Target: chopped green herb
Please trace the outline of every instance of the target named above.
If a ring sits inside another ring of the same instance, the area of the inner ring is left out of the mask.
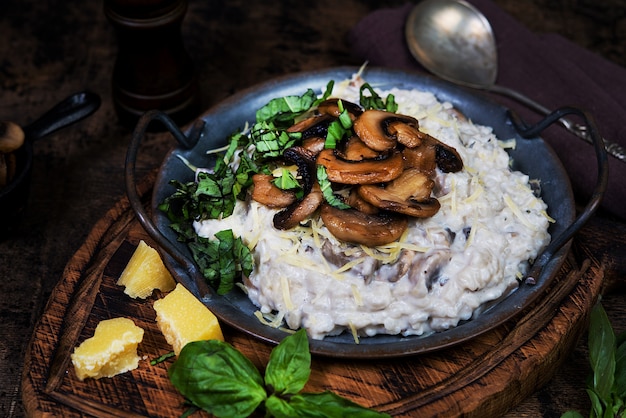
[[[360,102],[361,106],[365,109],[370,109],[385,110],[393,113],[397,112],[398,106],[395,100],[395,96],[390,93],[384,101],[367,82],[361,86],[360,91]]]
[[[332,189],[330,179],[329,181],[328,175],[324,166],[318,164],[316,173],[318,182],[323,195],[327,203],[334,207],[341,209],[348,209],[351,207],[344,203],[341,198],[335,195]]]
[[[301,198],[304,192],[302,187],[298,181],[291,172],[287,168],[283,168],[280,176],[273,180],[273,184],[277,187],[282,190],[294,191],[297,198]]]

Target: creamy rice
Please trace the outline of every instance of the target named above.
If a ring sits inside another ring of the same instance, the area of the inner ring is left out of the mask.
[[[463,170],[455,173],[442,173],[438,168],[433,194],[441,204],[440,211],[431,218],[411,220],[407,231],[398,242],[375,248],[342,243],[336,240],[317,218],[288,231],[274,229],[272,220],[276,211],[254,201],[238,202],[234,214],[225,219],[198,222],[193,225],[200,236],[209,237],[221,230],[230,229],[254,250],[255,268],[244,284],[249,297],[263,314],[281,319],[291,329],[305,327],[312,338],[319,339],[348,330],[356,336],[371,336],[378,334],[420,335],[453,327],[461,321],[471,319],[486,303],[500,299],[515,290],[529,263],[549,241],[547,208],[544,202],[534,195],[527,175],[511,170],[504,146],[515,146],[513,141],[499,141],[489,127],[476,125],[458,116],[449,103],[439,103],[432,93],[393,89],[377,92],[383,97],[392,92],[399,106],[397,113],[413,116],[419,120],[421,130],[457,150],[465,164]],[[332,96],[358,103],[359,84],[346,81],[336,84]]]

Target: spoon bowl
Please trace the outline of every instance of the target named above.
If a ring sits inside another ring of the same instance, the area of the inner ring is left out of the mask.
[[[497,63],[497,51],[495,39],[491,26],[483,14],[470,4],[462,0],[424,0],[416,5],[412,10],[407,21],[406,30],[407,43],[412,54],[426,69],[442,78],[455,83],[477,88],[484,88],[495,84],[498,70]]]

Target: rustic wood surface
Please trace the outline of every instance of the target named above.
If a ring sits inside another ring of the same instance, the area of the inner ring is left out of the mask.
[[[152,304],[160,292],[144,300],[132,300],[116,282],[139,240],[151,241],[138,223],[127,201],[123,199],[98,222],[83,245],[69,263],[34,331],[34,337],[26,354],[23,396],[26,410],[29,416],[79,416],[84,413],[100,416],[141,416],[162,417],[179,416],[184,412],[183,399],[170,384],[167,375],[168,361],[152,367],[149,361],[172,350],[157,328]],[[399,416],[473,416],[486,418],[500,416],[549,380],[578,340],[585,327],[589,312],[602,289],[604,276],[602,268],[585,258],[580,264],[572,254],[563,268],[558,280],[534,306],[502,326],[463,344],[435,353],[398,359],[358,361],[314,357],[311,378],[305,390],[311,392],[330,390],[361,404]],[[138,352],[143,358],[138,369],[111,379],[78,381],[69,356],[80,342],[92,335],[99,320],[126,316],[146,331]],[[272,346],[236,330],[224,327],[225,338],[262,369],[267,363]]]
[[[130,129],[118,123],[111,100],[110,79],[117,49],[114,31],[103,15],[101,2],[10,0],[0,2],[0,118],[26,124],[71,93],[85,89],[95,90],[103,99],[102,108],[90,119],[36,143],[32,189],[26,213],[11,238],[0,243],[0,417],[24,417],[21,388],[23,365],[27,344],[56,284],[65,277],[64,269],[88,238],[90,232],[124,194],[123,167]],[[361,63],[351,55],[344,34],[364,16],[377,8],[404,4],[403,0],[376,1],[348,0],[339,5],[330,1],[307,2],[283,1],[268,6],[265,2],[234,0],[226,2],[192,0],[183,27],[183,37],[200,75],[201,96],[206,107],[243,88],[285,73]],[[529,1],[495,0],[505,9],[536,32],[556,32],[626,67],[626,12],[622,0],[535,0]],[[588,411],[589,405],[584,391],[585,379],[589,372],[585,334],[569,352],[557,353],[561,365],[554,376],[542,387],[537,383],[535,393],[518,395],[524,400],[509,412],[509,416],[556,417],[568,409]],[[592,267],[616,284],[624,277],[624,223],[599,216],[579,235],[578,260],[590,258]],[[174,144],[169,137],[155,134],[144,143],[137,169],[142,176],[157,167],[166,151]],[[626,330],[626,305],[623,289],[616,285],[602,299],[617,332]]]

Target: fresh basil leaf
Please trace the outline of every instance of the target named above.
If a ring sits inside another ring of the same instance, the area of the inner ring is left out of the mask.
[[[300,329],[295,333],[285,338],[272,350],[268,364],[265,373],[265,383],[273,392],[279,395],[284,395],[295,394],[301,391],[309,378],[310,374],[311,355],[310,355],[308,338],[305,329]]]
[[[584,418],[582,414],[577,411],[568,411],[563,414],[562,414],[560,418]]]
[[[316,173],[319,186],[326,201],[330,205],[340,209],[348,209],[351,207],[344,203],[339,197],[334,194],[332,189],[332,185],[328,177],[325,167],[318,164]]]
[[[246,417],[254,412],[267,396],[261,375],[251,361],[229,344],[218,340],[209,340],[188,343],[181,351],[176,361],[168,370],[168,375],[172,383],[180,392],[186,398],[198,407],[219,417]]]
[[[622,342],[617,348],[615,358],[616,362],[615,373],[614,385],[615,389],[615,394],[624,402],[626,402],[626,342]]]
[[[301,393],[290,398],[289,402],[290,406],[297,410],[299,417],[307,418],[308,417],[325,417],[332,418],[339,417],[364,418],[373,418],[390,417],[390,415],[363,407],[332,392],[326,392],[313,394],[309,393]]]
[[[270,395],[265,401],[265,408],[269,416],[276,418],[289,418],[298,417],[302,416],[300,412],[290,405],[288,401],[275,395]]]
[[[593,308],[591,314],[589,333],[589,351],[590,361],[593,372],[593,384],[592,388],[599,397],[604,400],[609,399],[613,385],[615,372],[615,336],[609,320],[601,304],[597,303]]]

